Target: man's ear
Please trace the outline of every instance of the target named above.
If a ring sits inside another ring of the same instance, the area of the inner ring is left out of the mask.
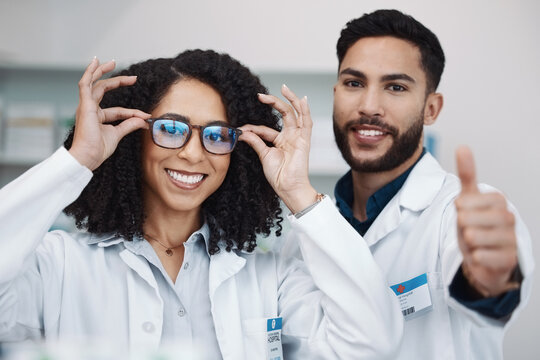
[[[424,125],[432,125],[436,121],[439,114],[443,106],[443,95],[440,93],[432,93],[427,96],[424,112]]]

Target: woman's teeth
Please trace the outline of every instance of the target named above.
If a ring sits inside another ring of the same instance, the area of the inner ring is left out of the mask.
[[[196,175],[185,175],[171,170],[167,170],[167,173],[173,178],[178,181],[188,184],[194,184],[199,182],[203,180],[204,175],[200,174]]]

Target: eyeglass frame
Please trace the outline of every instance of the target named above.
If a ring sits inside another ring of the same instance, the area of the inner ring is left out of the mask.
[[[173,118],[165,116],[160,116],[162,117],[151,118],[144,120],[151,125],[150,126],[149,130],[151,133],[151,137],[154,144],[162,148],[169,149],[180,149],[184,147],[190,141],[192,133],[194,128],[199,130],[199,136],[201,143],[202,147],[209,153],[216,155],[226,155],[232,153],[237,145],[239,136],[242,134],[242,130],[238,128],[232,126],[222,121],[212,121],[205,125],[195,125],[190,123],[188,119],[182,116],[179,118]],[[187,125],[189,130],[187,137],[185,141],[181,146],[177,147],[168,147],[158,144],[154,138],[153,123],[158,120],[169,120],[179,122]],[[232,146],[231,150],[225,153],[215,153],[207,149],[204,143],[203,133],[204,129],[213,126],[219,126],[234,130],[236,135],[235,140]]]

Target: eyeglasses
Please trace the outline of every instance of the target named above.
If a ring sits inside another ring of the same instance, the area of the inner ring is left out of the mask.
[[[157,145],[164,148],[173,149],[181,148],[186,145],[190,138],[194,127],[199,130],[201,143],[207,152],[214,154],[227,154],[232,152],[242,131],[239,129],[219,123],[215,123],[204,126],[197,125],[193,125],[186,121],[162,118],[155,118],[146,120],[150,125],[153,142]]]

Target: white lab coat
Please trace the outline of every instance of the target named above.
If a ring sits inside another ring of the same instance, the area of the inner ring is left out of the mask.
[[[281,316],[283,320],[283,350],[285,359],[374,359],[393,358],[401,340],[403,321],[396,298],[388,287],[365,242],[341,216],[328,197],[299,220],[291,216],[291,237],[280,254],[223,250],[210,258],[209,289],[212,315],[219,346],[224,359],[266,359],[266,319]],[[124,344],[132,349],[144,346],[159,347],[163,317],[163,301],[148,263],[125,248],[122,240],[113,236],[93,236],[83,232],[72,234],[61,231],[47,232],[52,222],[65,207],[77,198],[92,176],[91,172],[77,163],[63,147],[52,156],[0,190],[0,341],[13,341],[44,336],[49,341],[90,339]],[[304,262],[290,255],[297,253],[299,243]]]
[[[502,359],[502,341],[505,330],[526,303],[530,295],[533,264],[530,237],[526,228],[513,206],[509,205],[511,210],[516,214],[516,227],[520,268],[525,278],[522,284],[520,305],[513,313],[509,321],[493,320],[468,309],[449,296],[449,287],[462,261],[462,256],[457,243],[456,210],[453,202],[460,190],[459,179],[443,170],[435,159],[428,152],[415,166],[402,188],[381,212],[364,237],[380,267],[386,275],[389,285],[398,284],[427,272],[433,308],[423,315],[405,321],[404,336],[398,359],[456,359],[460,360],[475,359]],[[495,191],[489,186],[481,185],[481,191]]]

